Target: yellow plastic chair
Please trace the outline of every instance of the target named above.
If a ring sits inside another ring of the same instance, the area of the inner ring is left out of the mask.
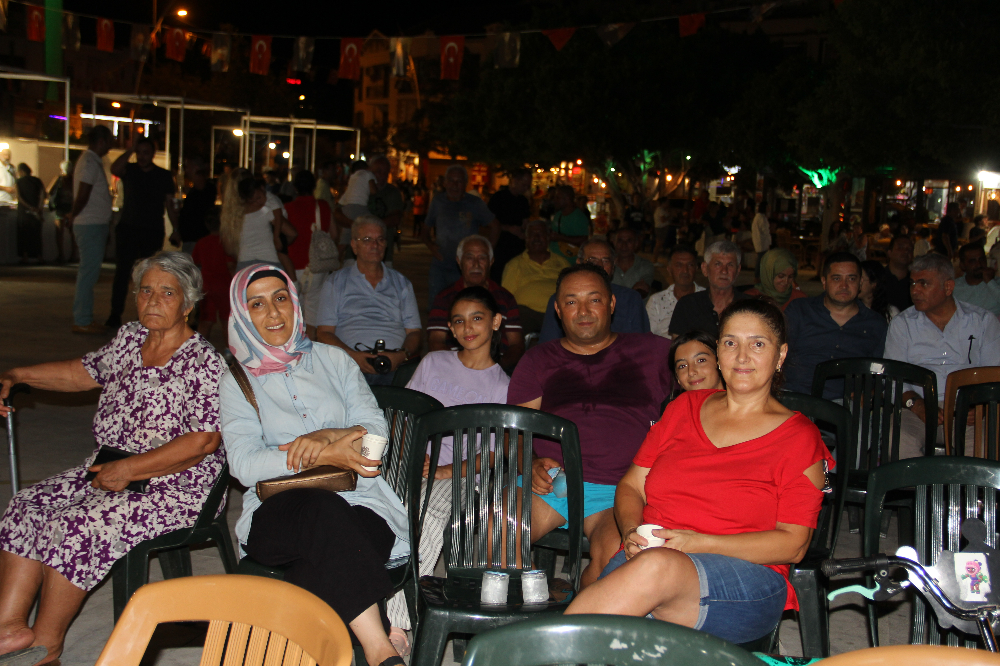
[[[821,666],[898,666],[902,664],[906,666],[1000,666],[1000,655],[984,651],[958,647],[919,645],[898,645],[864,649],[840,654],[823,660]]]
[[[200,666],[221,666],[242,666],[350,666],[352,658],[351,642],[345,625],[333,609],[312,593],[291,584],[267,578],[231,574],[179,578],[145,585],[132,597],[95,666],[138,666],[158,623],[208,621],[209,625]]]

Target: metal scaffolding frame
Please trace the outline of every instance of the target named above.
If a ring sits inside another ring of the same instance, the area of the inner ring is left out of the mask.
[[[277,125],[286,125],[289,129],[289,138],[290,148],[289,165],[294,157],[294,137],[296,129],[311,130],[312,134],[310,161],[310,170],[315,172],[316,145],[317,131],[347,131],[355,133],[355,154],[360,155],[361,130],[353,127],[319,123],[314,119],[306,119],[290,117],[251,116],[247,117],[247,127],[243,128],[246,137],[251,130],[250,123]],[[245,169],[249,163],[249,151],[244,151],[242,165]]]
[[[69,130],[70,108],[70,79],[66,77],[60,77],[37,73],[26,70],[4,65],[0,65],[0,78],[8,79],[50,82],[63,84],[65,88],[65,109],[64,132],[64,160],[69,160]]]

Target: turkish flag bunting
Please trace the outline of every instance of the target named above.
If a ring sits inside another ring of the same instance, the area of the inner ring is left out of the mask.
[[[441,69],[440,76],[441,80],[458,80],[464,53],[464,36],[449,36],[440,38],[441,54]]]
[[[45,41],[45,18],[44,9],[40,7],[32,5],[27,5],[27,39],[31,41],[40,42]]]
[[[363,43],[363,38],[346,38],[341,40],[341,45],[340,60],[338,72],[338,78],[343,79],[358,80],[360,76],[360,53]]]
[[[542,33],[548,37],[555,47],[557,51],[561,51],[566,44],[575,32],[576,28],[559,28],[561,29],[543,30]]]
[[[97,21],[97,49],[106,52],[113,52],[114,48],[114,21],[104,18],[99,18]]]
[[[167,58],[180,62],[184,62],[187,45],[187,36],[184,30],[179,28],[171,28],[166,31],[165,40],[165,54]]]
[[[255,74],[266,75],[269,73],[271,57],[271,45],[272,37],[263,35],[254,35],[252,38],[252,45],[250,57],[250,72]]]
[[[679,17],[679,33],[680,37],[685,37],[694,35],[704,26],[706,15],[702,13],[683,15]]]

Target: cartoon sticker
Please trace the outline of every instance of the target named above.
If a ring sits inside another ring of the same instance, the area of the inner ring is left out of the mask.
[[[986,601],[986,596],[991,590],[989,573],[986,555],[979,553],[955,553],[955,568],[956,576],[959,582],[960,598],[964,601]]]

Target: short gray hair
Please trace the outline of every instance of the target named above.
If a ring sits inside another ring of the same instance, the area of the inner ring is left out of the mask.
[[[445,175],[445,179],[449,178],[451,173],[454,171],[460,171],[465,181],[468,182],[469,176],[467,169],[463,166],[458,164],[451,164],[447,169]]]
[[[157,268],[172,275],[177,279],[184,298],[183,309],[187,310],[200,301],[204,294],[203,289],[203,279],[200,271],[189,254],[175,251],[162,251],[152,257],[141,260],[135,264],[132,273],[132,280],[134,284],[134,293],[138,294],[143,276],[150,268]]]
[[[376,225],[382,230],[383,234],[387,234],[387,228],[384,222],[376,216],[371,214],[361,214],[352,222],[351,229],[351,239],[354,240],[361,227],[368,225]],[[386,238],[388,243],[390,239]]]
[[[735,256],[738,265],[741,265],[742,254],[738,246],[733,242],[726,240],[721,240],[711,244],[705,249],[703,262],[710,264],[715,255],[724,254],[731,254]]]
[[[914,259],[909,268],[910,272],[932,271],[936,272],[945,280],[955,280],[955,269],[950,259],[943,255],[935,253],[928,253]]]
[[[586,240],[578,247],[577,254],[578,257],[582,258],[584,251],[589,245],[596,244],[604,245],[606,247],[610,250],[612,262],[615,260],[616,254],[613,245],[606,240],[595,238],[591,238]]]
[[[456,251],[456,258],[460,263],[466,243],[472,241],[484,244],[488,252],[491,263],[494,258],[494,254],[492,244],[485,236],[474,234],[461,239],[458,244]]]

